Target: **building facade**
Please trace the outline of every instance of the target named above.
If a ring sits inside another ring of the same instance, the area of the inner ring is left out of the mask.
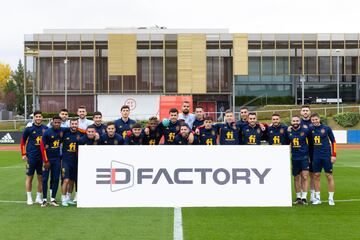
[[[216,111],[232,106],[233,93],[242,105],[242,100],[265,96],[269,98],[273,97],[288,98],[289,104],[296,103],[301,96],[301,79],[305,81],[304,90],[306,99],[313,101],[318,98],[337,98],[337,78],[339,72],[340,90],[340,97],[344,103],[359,101],[360,81],[359,34],[247,34],[231,33],[226,29],[177,29],[155,28],[135,28],[115,29],[106,29],[68,30],[64,29],[46,30],[42,33],[25,35],[24,47],[27,94],[35,96],[33,104],[38,109],[49,112],[55,112],[65,106],[65,92],[68,108],[73,111],[79,105],[87,105],[90,111],[97,110],[99,96],[108,95],[155,95],[192,95],[194,101]]]

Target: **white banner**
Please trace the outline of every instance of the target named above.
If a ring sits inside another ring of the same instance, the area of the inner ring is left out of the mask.
[[[336,142],[337,143],[346,144],[347,142],[347,131],[345,130],[333,130],[334,135]]]
[[[79,146],[78,198],[78,207],[187,207],[220,206],[292,206],[289,146],[137,146]]]

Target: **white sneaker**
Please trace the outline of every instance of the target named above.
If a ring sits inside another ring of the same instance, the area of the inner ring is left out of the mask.
[[[330,206],[334,206],[335,204],[334,200],[333,199],[329,199],[328,202],[328,203]]]
[[[42,204],[43,201],[42,200],[40,197],[36,197],[35,203],[40,204]]]
[[[313,205],[320,205],[321,204],[321,200],[317,198],[315,198],[312,202]]]
[[[33,205],[33,201],[32,198],[28,198],[27,201],[27,205]]]
[[[64,207],[68,207],[69,205],[65,199],[64,201],[62,201],[61,205]]]

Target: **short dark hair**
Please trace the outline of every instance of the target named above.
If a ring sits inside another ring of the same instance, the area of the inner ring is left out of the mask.
[[[251,115],[257,116],[256,112],[250,112],[248,115],[250,116]]]
[[[86,129],[86,130],[91,129],[95,129],[97,128],[93,125],[89,125]]]
[[[176,113],[174,112],[178,113],[178,110],[175,108],[171,108],[169,111],[169,113]]]
[[[290,118],[297,118],[301,119],[299,115],[294,115]]]
[[[198,108],[204,109],[203,106],[199,105],[198,104],[195,108],[195,109]]]
[[[76,121],[77,123],[78,119],[79,118],[73,118],[68,121],[72,122]]]
[[[132,129],[137,128],[142,128],[140,124],[141,123],[135,123],[132,127]]]
[[[113,125],[115,126],[115,123],[113,122],[108,122],[106,125],[107,127]]]
[[[99,111],[97,111],[93,113],[93,116],[97,116],[98,115],[102,116],[102,113]]]
[[[230,113],[234,113],[229,109],[228,108],[225,112],[225,114]]]
[[[320,119],[320,115],[317,113],[312,113],[310,117],[310,118],[317,117]]]
[[[155,116],[151,116],[153,117],[150,117],[148,121],[151,122],[149,121],[154,121],[158,122],[160,120]]]
[[[187,125],[185,122],[182,122],[179,124],[180,128],[185,126],[186,127],[189,129],[188,123]]]
[[[59,111],[61,112],[67,112],[68,114],[68,110],[64,108]]]
[[[204,121],[213,121],[213,118],[210,116],[208,116],[204,118]]]
[[[63,119],[59,116],[55,116],[51,119],[53,120],[57,120],[55,119],[60,120],[61,120]]]
[[[305,108],[309,108],[310,110],[310,106],[308,105],[303,105],[302,104],[301,109]]]
[[[123,105],[120,110],[121,111],[124,109],[128,109],[130,112],[130,107],[127,105]]]
[[[182,102],[182,104],[186,103],[190,104],[191,103],[187,100],[186,100]]]
[[[33,116],[36,117],[34,116],[39,114],[42,115],[42,112],[39,110],[35,111],[34,110]]]
[[[85,109],[86,111],[86,106],[82,105],[81,105],[77,108],[80,109]]]
[[[276,113],[272,114],[272,118],[273,117],[275,116],[280,117],[280,115]]]
[[[240,112],[242,110],[248,110],[248,107],[244,106],[240,108]]]

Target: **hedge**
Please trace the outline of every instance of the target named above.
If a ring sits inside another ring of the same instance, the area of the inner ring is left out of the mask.
[[[342,127],[352,127],[356,125],[360,120],[360,114],[358,113],[350,112],[347,112],[343,113],[337,114],[332,118]]]

